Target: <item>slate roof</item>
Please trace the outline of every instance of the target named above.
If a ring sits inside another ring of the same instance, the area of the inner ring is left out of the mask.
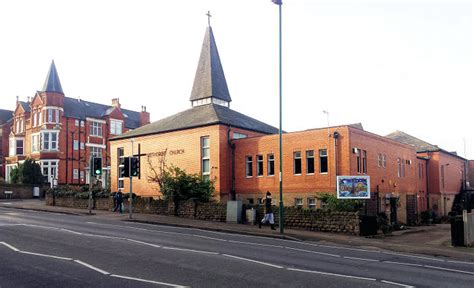
[[[429,143],[401,131],[396,131],[394,132],[389,134],[384,137],[386,137],[401,143],[407,144],[414,147],[417,151],[418,152],[423,152],[428,151],[430,152],[442,150],[436,145],[433,145]]]
[[[88,117],[100,119],[105,116],[110,114],[111,106],[92,102],[76,99],[77,98],[64,97],[64,112],[65,116],[78,119],[84,119]],[[138,112],[120,108],[125,117],[125,127],[132,129],[134,129],[140,126],[140,113]]]
[[[30,107],[30,103],[29,102],[19,101],[20,106],[21,105],[25,112],[29,112],[31,111]]]
[[[212,28],[209,26],[206,31],[197,68],[191,94],[190,101],[212,97],[220,99],[228,102],[232,102],[229,92],[226,80],[213,34]]]
[[[61,85],[59,78],[54,61],[54,59],[52,62],[42,90],[44,92],[54,92],[64,94]]]
[[[223,106],[215,104],[209,104],[207,105],[197,106],[160,120],[127,132],[111,139],[111,140],[115,140],[140,136],[150,135],[188,129],[212,125],[220,124],[267,134],[275,134],[279,132],[278,128],[269,125]]]
[[[7,122],[11,119],[13,118],[13,111],[8,110],[0,109],[0,125]]]

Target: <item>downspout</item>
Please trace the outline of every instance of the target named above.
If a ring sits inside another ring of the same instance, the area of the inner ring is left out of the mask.
[[[69,121],[68,117],[66,117],[66,171],[65,169],[66,175],[66,184],[68,184],[68,171],[69,161],[68,146],[69,136],[68,138],[69,131],[68,127]]]
[[[235,201],[236,199],[235,180],[235,143],[232,143],[230,135],[231,130],[231,126],[229,124],[227,134],[228,140],[228,144],[231,149],[232,154],[231,173],[231,188],[230,195],[231,201]]]
[[[335,169],[336,183],[337,185],[338,168],[338,161],[337,152],[338,154],[337,144],[339,136],[339,134],[336,130],[333,134],[334,142],[334,153]]]
[[[80,121],[79,119],[78,136],[78,168],[80,172],[81,170],[81,129],[83,121],[82,118]],[[78,180],[79,184],[80,184],[80,176]],[[87,178],[86,174],[85,176],[84,174],[85,178]],[[85,123],[84,126],[85,128]]]

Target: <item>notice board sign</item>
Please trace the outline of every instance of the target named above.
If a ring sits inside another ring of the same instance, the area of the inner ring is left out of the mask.
[[[370,199],[370,176],[337,176],[337,199]]]

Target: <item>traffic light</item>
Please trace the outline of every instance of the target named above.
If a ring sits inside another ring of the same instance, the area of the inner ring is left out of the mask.
[[[120,178],[130,177],[129,170],[130,172],[129,168],[130,166],[129,157],[124,157],[123,160],[123,166],[121,172]]]
[[[94,157],[93,160],[93,169],[92,167],[93,176],[97,176],[102,175],[102,158],[98,158]]]
[[[140,171],[140,162],[138,157],[132,157],[131,160],[131,175],[129,176],[136,177],[139,175]]]

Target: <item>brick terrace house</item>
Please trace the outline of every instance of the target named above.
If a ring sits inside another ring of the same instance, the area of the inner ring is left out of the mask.
[[[11,124],[13,116],[13,111],[0,109],[0,179],[4,179],[5,175],[5,159],[8,155],[8,135],[10,134]]]
[[[118,99],[112,99],[112,105],[105,105],[82,100],[78,98],[70,98],[65,96],[53,61],[50,67],[43,89],[26,102],[18,101],[13,115],[12,128],[9,136],[9,154],[6,160],[6,180],[9,181],[10,170],[27,158],[35,159],[41,166],[43,175],[50,182],[56,180],[60,184],[84,184],[88,182],[88,178],[89,156],[102,157],[105,172],[102,180],[106,180],[110,165],[109,138],[149,123],[149,114],[143,105],[141,112],[122,109]]]
[[[410,145],[415,148],[420,159],[426,159],[427,163],[426,173],[427,177],[427,204],[426,208],[435,210],[441,216],[446,216],[451,211],[455,195],[459,194],[461,190],[466,188],[465,186],[467,178],[468,162],[466,159],[459,156],[454,152],[449,152],[436,146],[419,139],[401,131],[396,131],[386,136],[396,141]]]
[[[112,190],[129,191],[129,179],[120,177],[124,157],[134,155],[140,157],[140,177],[133,179],[133,191],[139,195],[160,197],[158,187],[147,180],[153,173],[150,168],[159,166],[157,158],[179,167],[190,173],[202,174],[202,178],[215,180],[216,198],[222,202],[235,197],[246,202],[256,202],[267,190],[278,196],[279,183],[278,129],[229,108],[231,100],[212,30],[209,26],[206,31],[190,99],[192,108],[112,138],[111,147]],[[336,175],[371,175],[371,190],[374,200],[370,202],[371,210],[388,212],[402,222],[411,222],[426,204],[426,160],[418,157],[414,147],[363,130],[362,125],[356,124],[288,133],[283,134],[283,189],[285,205],[312,208],[321,206],[316,197],[320,193],[336,193]]]

